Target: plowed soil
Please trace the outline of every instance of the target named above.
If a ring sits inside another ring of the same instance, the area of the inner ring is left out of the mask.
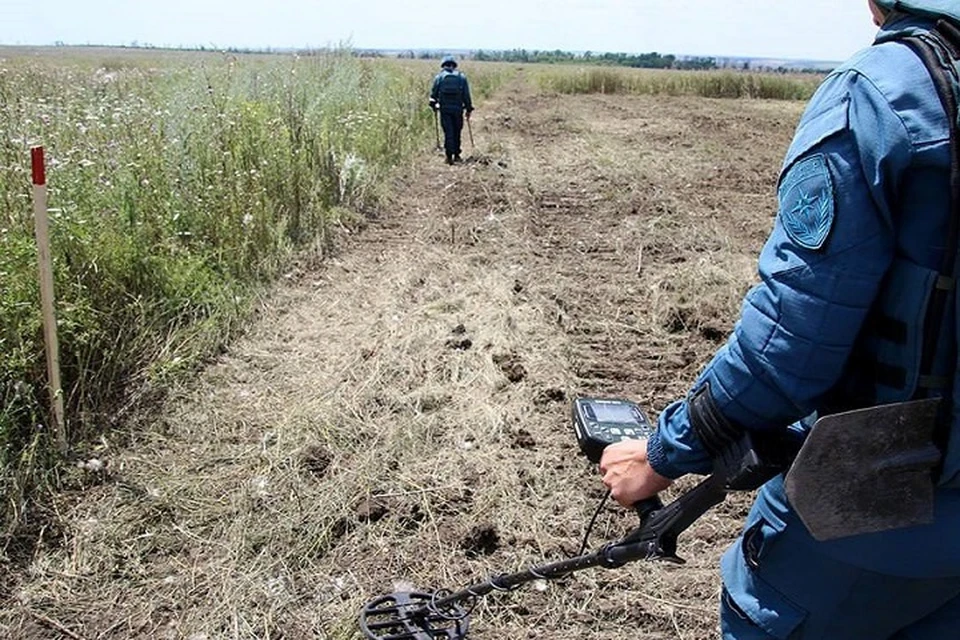
[[[357,639],[356,614],[369,599],[394,591],[452,589],[575,554],[603,489],[595,469],[578,454],[570,424],[570,402],[579,394],[627,397],[645,406],[651,418],[685,391],[734,326],[741,298],[755,280],[756,257],[773,222],[778,169],[803,104],[652,97],[542,95],[520,79],[481,106],[473,118],[474,149],[465,130],[465,163],[447,168],[437,152],[426,152],[401,173],[375,218],[342,231],[337,254],[320,266],[293,270],[267,299],[247,333],[188,387],[175,391],[157,420],[139,425],[130,442],[96,452],[106,469],[87,472],[83,490],[63,496],[59,514],[63,530],[48,532],[33,558],[19,569],[0,609],[0,636],[14,638],[186,638]],[[717,637],[718,558],[738,533],[751,496],[733,496],[679,538],[684,565],[638,562],[616,570],[593,569],[483,599],[471,616],[471,639],[704,639]],[[610,503],[602,511],[590,540],[592,550],[631,531],[637,516]],[[687,478],[670,495],[691,486]]]

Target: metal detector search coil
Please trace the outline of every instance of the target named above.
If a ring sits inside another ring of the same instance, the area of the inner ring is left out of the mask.
[[[359,623],[365,639],[374,640],[461,640],[467,636],[469,625],[469,610],[464,609],[455,602],[447,603],[441,606],[437,605],[438,598],[449,594],[448,590],[432,593],[400,592],[387,595],[370,601],[361,612]]]
[[[573,423],[576,437],[582,453],[592,462],[599,463],[605,446],[629,439],[646,439],[652,435],[654,428],[638,405],[630,401],[621,399],[579,398],[573,402]]]

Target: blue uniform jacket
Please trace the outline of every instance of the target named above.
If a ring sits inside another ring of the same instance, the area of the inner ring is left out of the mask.
[[[761,253],[758,268],[761,281],[745,298],[740,318],[730,338],[697,379],[694,390],[707,383],[717,407],[726,419],[748,430],[782,429],[820,410],[853,371],[847,365],[869,312],[889,284],[888,272],[899,259],[936,271],[940,264],[949,209],[949,127],[932,82],[918,57],[903,44],[889,41],[900,35],[925,30],[933,24],[922,18],[903,16],[887,21],[874,46],[864,50],[829,75],[809,103],[785,159],[778,187],[779,209],[774,228]],[[960,575],[960,491],[939,490],[936,524],[826,543],[823,547],[843,560],[876,571],[899,575]],[[672,479],[687,473],[709,473],[713,464],[691,427],[685,400],[666,407],[648,447],[649,462],[658,473]],[[801,526],[784,495],[781,478],[766,485],[759,496],[760,507],[770,521]],[[946,323],[954,333],[953,315]],[[944,364],[952,372],[955,361]],[[916,385],[903,392],[908,397]]]

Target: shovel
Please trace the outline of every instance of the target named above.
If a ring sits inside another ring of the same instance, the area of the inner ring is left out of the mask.
[[[940,399],[934,398],[867,408],[823,417],[815,423],[786,477],[786,493],[791,503],[814,538],[822,541],[931,523],[934,518],[934,475],[942,456],[933,439]]]

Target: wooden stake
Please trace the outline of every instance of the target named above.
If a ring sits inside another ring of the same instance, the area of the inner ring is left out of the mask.
[[[48,383],[59,451],[64,456],[67,452],[64,403],[60,377],[59,348],[54,303],[53,268],[50,248],[44,154],[43,147],[33,147],[31,151],[31,157],[34,199],[35,232],[38,251],[39,273],[43,324],[48,375]]]

